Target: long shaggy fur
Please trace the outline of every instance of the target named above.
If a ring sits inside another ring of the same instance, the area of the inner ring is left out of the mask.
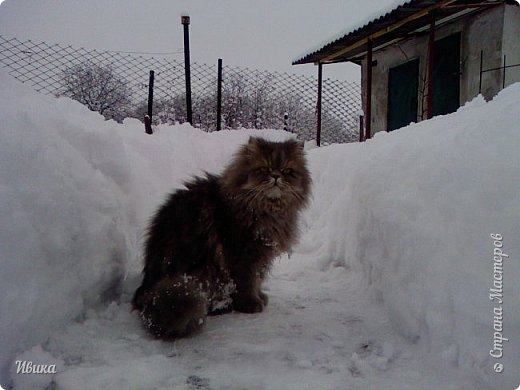
[[[267,295],[261,291],[261,285],[275,257],[289,250],[297,238],[297,214],[308,202],[311,180],[307,169],[302,145],[294,141],[276,143],[253,137],[238,152],[233,160],[220,176],[208,175],[186,183],[186,189],[174,192],[158,210],[149,227],[145,249],[144,278],[133,299],[133,307],[139,311],[146,327],[157,337],[167,339],[185,336],[197,331],[204,323],[208,313],[218,313],[234,310],[249,313],[262,311],[268,302]]]

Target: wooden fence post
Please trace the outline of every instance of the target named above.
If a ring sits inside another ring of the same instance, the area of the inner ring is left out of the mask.
[[[190,57],[189,32],[190,16],[181,16],[181,22],[183,26],[184,34],[184,46],[185,68],[186,97],[186,118],[188,123],[193,124],[192,113],[191,87]]]
[[[217,84],[218,82],[217,91],[217,125],[216,127],[217,131],[221,130],[221,120],[222,98],[222,59],[218,59],[218,77]]]

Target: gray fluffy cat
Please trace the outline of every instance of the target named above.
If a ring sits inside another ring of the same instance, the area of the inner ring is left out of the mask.
[[[258,138],[250,138],[249,142],[241,148],[220,176],[208,175],[188,182],[185,189],[174,192],[159,209],[150,224],[144,254],[145,260],[143,281],[133,297],[133,308],[139,311],[146,328],[156,337],[170,339],[188,335],[198,330],[204,323],[208,314],[225,312],[233,310],[248,313],[261,312],[268,303],[268,296],[261,291],[261,285],[275,257],[291,248],[297,237],[297,219],[299,212],[308,203],[311,182],[303,150],[303,145],[293,140],[277,143]]]

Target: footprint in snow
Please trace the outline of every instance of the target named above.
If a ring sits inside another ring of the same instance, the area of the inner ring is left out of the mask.
[[[191,375],[186,379],[186,383],[189,385],[189,389],[198,390],[208,390],[210,389],[209,384],[209,379],[207,378],[202,378],[196,375]]]

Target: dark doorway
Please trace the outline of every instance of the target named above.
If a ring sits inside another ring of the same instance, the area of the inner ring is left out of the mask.
[[[446,114],[456,111],[460,105],[459,101],[460,89],[460,33],[458,33],[436,41],[434,45],[433,84],[433,108],[432,112],[434,116]]]
[[[391,131],[407,125],[412,122],[417,122],[418,91],[419,59],[415,59],[398,66],[389,69],[388,98],[387,131]]]

